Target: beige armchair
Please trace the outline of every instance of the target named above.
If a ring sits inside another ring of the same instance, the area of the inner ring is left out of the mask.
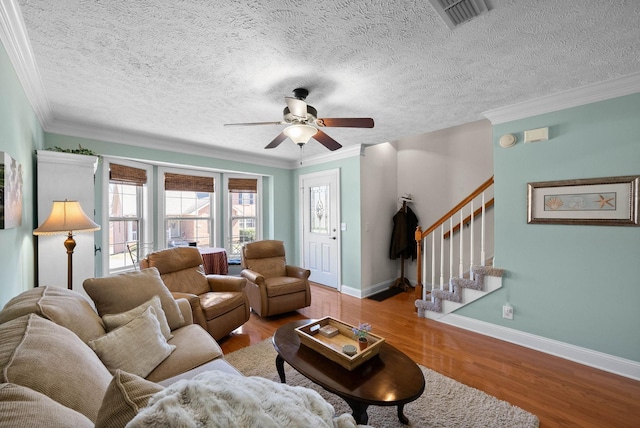
[[[242,248],[241,261],[242,269],[241,276],[248,280],[246,290],[252,309],[260,316],[269,316],[292,311],[309,306],[311,302],[311,293],[308,279],[310,274],[309,270],[298,267],[292,266],[286,264],[284,245],[282,241],[266,240],[247,244]]]
[[[205,275],[203,267],[203,260],[197,248],[189,247],[176,247],[149,254],[146,258],[140,261],[140,268],[156,267],[167,287],[171,292],[174,298],[186,298],[190,303],[192,309],[194,322],[201,325],[206,330],[217,340],[226,336],[232,331],[249,320],[250,314],[249,300],[245,291],[246,279],[239,277],[220,275]]]

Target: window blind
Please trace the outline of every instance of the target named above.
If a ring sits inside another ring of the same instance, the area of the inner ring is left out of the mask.
[[[147,183],[147,177],[146,170],[123,165],[113,163],[109,163],[109,182],[117,184],[127,184],[131,185],[142,186]]]
[[[228,183],[228,191],[232,193],[257,193],[257,179],[232,178],[229,178]]]
[[[214,178],[212,177],[195,176],[169,173],[165,173],[165,190],[174,191],[184,191],[203,192],[214,193]]]

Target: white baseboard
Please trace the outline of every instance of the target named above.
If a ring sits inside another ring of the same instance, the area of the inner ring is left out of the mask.
[[[634,361],[550,339],[524,332],[454,314],[448,314],[437,321],[512,343],[562,358],[612,373],[640,381],[640,363]]]
[[[364,290],[351,287],[344,285],[341,286],[340,291],[341,292],[348,295],[362,299],[371,296],[387,289],[393,284],[394,280],[389,280],[371,286]]]
[[[342,284],[339,291],[344,294],[355,297],[360,298],[362,298],[362,290],[351,287]]]

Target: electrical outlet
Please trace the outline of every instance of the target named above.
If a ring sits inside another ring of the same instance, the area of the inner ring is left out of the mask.
[[[502,317],[506,319],[511,319],[512,321],[514,314],[513,308],[511,305],[507,304],[505,305],[503,305],[502,312]]]

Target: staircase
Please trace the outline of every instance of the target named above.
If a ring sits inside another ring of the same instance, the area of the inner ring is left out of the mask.
[[[418,255],[417,260],[416,308],[419,316],[432,319],[438,319],[502,287],[502,278],[504,270],[493,267],[493,259],[486,256],[488,242],[493,248],[493,239],[486,240],[486,229],[493,230],[493,177],[491,177],[437,221],[423,232],[420,226],[416,231],[415,238],[417,242]],[[474,264],[478,258],[482,264]],[[474,210],[475,205],[480,207]]]

